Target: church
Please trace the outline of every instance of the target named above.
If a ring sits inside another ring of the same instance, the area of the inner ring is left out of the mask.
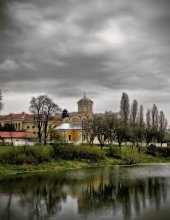
[[[58,132],[61,137],[63,142],[66,143],[73,143],[78,144],[86,142],[83,136],[82,125],[83,120],[89,118],[93,118],[93,101],[86,97],[86,95],[85,93],[83,98],[82,98],[77,102],[78,106],[78,112],[75,112],[69,113],[69,117],[67,117],[63,119],[63,123],[55,128]]]

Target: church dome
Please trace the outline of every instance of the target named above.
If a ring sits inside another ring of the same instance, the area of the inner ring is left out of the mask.
[[[83,102],[89,102],[93,103],[93,101],[86,97],[85,93],[84,96],[84,97],[79,100],[78,103]]]
[[[93,113],[93,101],[86,97],[85,93],[84,96],[84,97],[78,101],[78,113],[83,114],[89,114]]]

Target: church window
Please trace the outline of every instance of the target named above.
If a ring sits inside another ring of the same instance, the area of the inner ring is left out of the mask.
[[[68,135],[68,138],[70,142],[71,140],[71,135]]]

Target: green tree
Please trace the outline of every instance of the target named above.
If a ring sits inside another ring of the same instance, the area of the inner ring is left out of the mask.
[[[10,131],[8,132],[15,131],[16,130],[13,124],[9,123],[5,123],[3,127],[2,128],[3,131]]]
[[[0,112],[3,108],[2,97],[2,93],[0,89]]]
[[[62,117],[63,119],[67,117],[69,117],[69,113],[68,113],[67,109],[64,109],[62,113]]]
[[[145,132],[145,127],[144,116],[144,112],[143,105],[140,105],[139,113],[138,118],[138,122],[137,127],[138,125],[137,138],[137,142],[140,142],[142,147],[142,142],[144,138]]]
[[[152,128],[154,131],[158,131],[159,120],[158,109],[156,105],[154,104],[151,111],[151,116]]]
[[[131,112],[130,119],[131,125],[135,126],[137,122],[138,107],[138,103],[136,99],[135,99],[132,104],[131,108]]]
[[[127,129],[128,128],[124,126],[124,124],[121,119],[118,118],[116,121],[115,132],[116,141],[118,142],[120,149],[121,147],[123,142],[124,142],[128,139],[127,135],[128,137],[127,132],[128,134]]]
[[[159,125],[158,136],[158,140],[161,144],[162,147],[162,145],[165,141],[165,138],[167,129],[167,125],[168,123],[166,117],[165,119],[165,115],[163,111],[160,111],[159,120]]]
[[[129,105],[129,98],[127,93],[122,93],[122,96],[120,104],[120,116],[125,126],[127,126],[129,121],[130,108]]]

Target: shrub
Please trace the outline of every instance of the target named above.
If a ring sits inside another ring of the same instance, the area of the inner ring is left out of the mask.
[[[157,156],[157,152],[156,145],[152,144],[151,144],[147,147],[146,154],[153,156]]]
[[[120,159],[121,157],[121,151],[119,147],[118,146],[114,146],[113,148],[113,146],[109,146],[109,148],[106,154],[108,157],[112,157]]]
[[[47,147],[28,147],[24,150],[21,146],[19,149],[18,147],[15,151],[11,149],[7,150],[9,151],[4,151],[4,152],[0,154],[0,163],[7,164],[14,164],[18,165],[27,164],[38,164],[51,161],[51,152],[49,148]]]
[[[141,156],[139,152],[138,152],[136,148],[128,147],[124,147],[123,149],[122,147],[121,156],[122,160],[123,160],[125,161],[127,165],[136,164],[140,162],[141,160]]]
[[[158,149],[158,153],[160,157],[170,157],[170,148],[169,147],[165,148],[159,147]]]
[[[60,146],[55,149],[56,151],[54,156],[58,158],[70,160],[78,159],[82,160],[97,161],[104,159],[105,159],[105,153],[99,149],[93,147],[81,146]]]

